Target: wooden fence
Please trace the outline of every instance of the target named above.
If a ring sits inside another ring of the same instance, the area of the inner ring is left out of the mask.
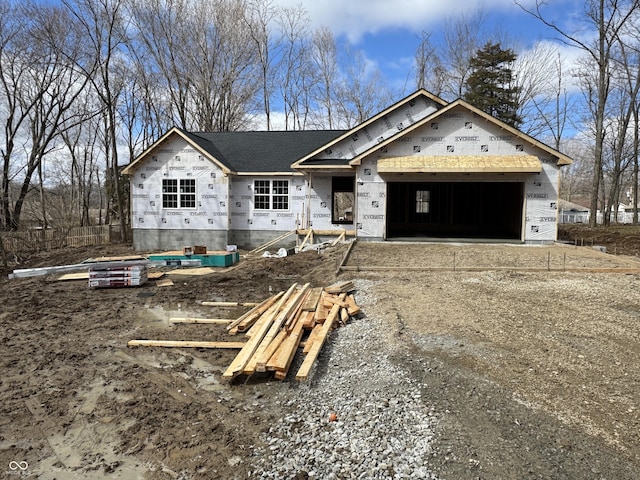
[[[120,225],[100,225],[98,226],[61,228],[42,230],[33,230],[14,232],[8,232],[0,234],[0,239],[5,252],[12,253],[46,251],[57,248],[102,245],[120,241]]]

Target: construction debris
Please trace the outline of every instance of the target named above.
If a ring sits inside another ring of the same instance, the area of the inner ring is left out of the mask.
[[[17,269],[7,276],[9,279],[24,278],[54,274],[85,271],[97,266],[108,267],[116,267],[126,263],[134,262],[135,264],[148,263],[147,259],[140,257],[115,257],[109,258],[103,257],[102,259],[88,260],[79,264],[66,265],[49,267],[44,267],[21,269]]]
[[[257,304],[241,304],[255,306],[235,320],[219,319],[174,318],[172,323],[228,323],[226,329],[230,335],[244,334],[247,342],[216,342],[133,340],[129,342],[129,346],[186,346],[210,348],[239,348],[240,350],[222,376],[229,380],[241,375],[250,376],[258,372],[272,372],[276,379],[285,380],[298,351],[305,356],[296,374],[296,380],[303,381],[307,379],[316,360],[331,331],[347,322],[361,312],[352,293],[354,289],[352,282],[340,282],[325,288],[312,288],[307,284],[301,286],[295,283],[285,292],[280,292]],[[225,306],[233,302],[218,302],[214,305]]]

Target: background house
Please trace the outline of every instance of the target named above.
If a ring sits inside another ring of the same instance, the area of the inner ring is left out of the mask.
[[[558,202],[560,212],[559,215],[559,223],[564,224],[584,223],[588,223],[590,214],[590,209],[581,205],[560,199]]]
[[[294,229],[350,230],[362,240],[385,240],[410,237],[470,239],[492,239],[528,243],[550,243],[557,239],[559,169],[571,159],[459,99],[449,104],[421,89],[349,131],[232,132],[208,133],[187,132],[174,127],[125,169],[131,180],[133,242],[136,249],[175,249],[187,245],[206,245],[213,250],[232,244],[251,249]]]

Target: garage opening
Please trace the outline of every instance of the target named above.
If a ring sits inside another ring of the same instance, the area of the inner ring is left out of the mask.
[[[387,238],[409,237],[459,238],[521,240],[523,198],[524,184],[519,182],[416,182],[398,183],[390,182],[388,186],[387,217]]]

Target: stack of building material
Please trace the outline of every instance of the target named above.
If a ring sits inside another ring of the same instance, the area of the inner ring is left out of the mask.
[[[124,262],[115,265],[111,261],[109,265],[94,264],[89,270],[89,288],[96,288],[131,287],[140,286],[147,282],[148,278],[148,272],[147,263],[129,262]]]
[[[333,329],[346,323],[350,317],[357,315],[360,311],[353,296],[348,293],[354,288],[348,281],[325,288],[310,288],[308,283],[302,286],[294,283],[286,292],[281,292],[267,299],[227,326],[230,335],[243,332],[248,339],[236,357],[223,374],[224,378],[230,379],[240,375],[251,375],[257,372],[273,372],[276,379],[282,380],[286,377],[298,350],[303,345],[302,352],[305,356],[296,374],[296,380],[306,380],[328,336]]]

